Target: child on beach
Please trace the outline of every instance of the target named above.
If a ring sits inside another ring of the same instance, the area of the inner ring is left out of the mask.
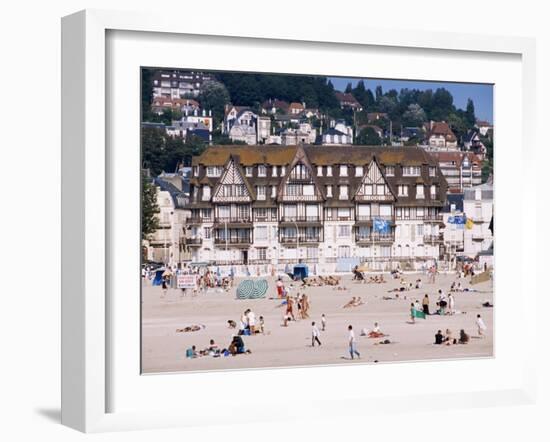
[[[481,338],[482,337],[484,336],[484,332],[487,328],[480,314],[477,315],[476,323],[478,330],[478,334]]]
[[[261,334],[265,334],[265,325],[264,318],[265,317],[261,316],[259,318],[259,331]]]
[[[186,350],[186,358],[196,358],[197,356],[196,347],[194,344],[192,347]]]
[[[326,327],[326,318],[325,314],[322,314],[321,317],[322,331],[325,331]]]
[[[315,342],[317,342],[320,347],[321,345],[321,343],[319,339],[319,335],[320,333],[318,327],[317,327],[315,322],[312,322],[312,346],[313,348],[315,346]]]

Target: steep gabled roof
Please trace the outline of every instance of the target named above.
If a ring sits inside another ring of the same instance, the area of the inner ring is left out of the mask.
[[[428,139],[432,136],[444,136],[446,140],[452,142],[457,140],[455,135],[449,126],[446,122],[434,122],[428,134]]]

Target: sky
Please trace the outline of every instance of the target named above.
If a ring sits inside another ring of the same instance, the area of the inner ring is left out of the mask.
[[[364,78],[365,86],[373,92],[378,85],[382,86],[383,92],[393,89],[399,90],[404,88],[425,90],[430,89],[434,90],[441,87],[445,88],[452,94],[455,106],[465,110],[468,98],[472,99],[474,103],[476,118],[493,123],[493,86],[487,84],[465,83],[458,83],[426,81],[392,80]],[[330,77],[335,89],[343,91],[350,81],[354,87],[360,79],[354,78],[334,77]]]

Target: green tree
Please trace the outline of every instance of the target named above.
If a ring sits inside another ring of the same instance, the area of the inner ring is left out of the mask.
[[[143,68],[141,71],[141,121],[150,121],[151,110],[151,106],[153,95],[153,89],[152,78],[154,70]]]
[[[368,127],[362,130],[361,130],[359,134],[356,138],[356,144],[373,146],[382,145],[382,140],[376,131],[372,127]]]
[[[199,97],[200,102],[203,109],[212,111],[215,126],[222,121],[224,117],[225,105],[230,103],[231,99],[228,91],[224,84],[214,80],[203,83]]]
[[[420,105],[416,103],[409,105],[407,109],[403,114],[402,119],[403,125],[409,127],[418,127],[422,125],[426,120],[426,114]]]
[[[346,87],[345,89],[345,93],[351,93],[353,90],[352,83],[350,82],[348,82]]]
[[[475,111],[474,103],[473,103],[472,99],[468,98],[467,103],[465,117],[468,124],[470,128],[474,126],[476,122]]]
[[[153,234],[159,227],[159,221],[157,216],[160,211],[157,201],[157,192],[155,187],[150,178],[149,179],[142,170],[141,177],[141,210],[142,214],[141,219],[141,236],[143,240],[149,239],[151,234]]]
[[[460,111],[453,112],[448,115],[447,121],[449,126],[457,138],[459,140],[463,139],[469,130],[469,126],[466,119],[464,111],[458,110]]]

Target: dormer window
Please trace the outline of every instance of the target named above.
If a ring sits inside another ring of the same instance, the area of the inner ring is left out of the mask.
[[[416,189],[416,198],[419,199],[424,199],[425,195],[424,194],[424,186],[421,184],[417,184]]]
[[[322,170],[322,166],[317,166],[317,176],[321,176],[323,175]]]
[[[436,167],[432,166],[430,166],[429,169],[429,176],[431,177],[435,177],[436,175]]]
[[[222,167],[218,166],[208,166],[206,169],[206,173],[207,177],[217,177],[221,176],[223,169]]]
[[[326,196],[330,198],[332,197],[332,187],[331,185],[327,185],[326,188]]]
[[[395,176],[395,167],[393,166],[386,166],[385,171],[386,176]]]
[[[267,176],[267,172],[266,167],[265,165],[259,165],[258,168],[258,177],[265,177]]]
[[[340,176],[348,176],[348,166],[346,165],[340,165]]]
[[[348,199],[348,186],[346,185],[342,185],[341,187],[340,185],[340,190],[339,199],[344,200]]]
[[[355,171],[355,176],[357,177],[361,177],[363,174],[363,167],[361,166],[356,166]]]
[[[248,177],[252,177],[253,175],[253,167],[249,166],[248,165],[245,169],[245,175]]]
[[[257,199],[260,200],[265,200],[266,198],[266,187],[264,186],[257,186]]]
[[[421,169],[420,166],[407,166],[403,167],[403,176],[420,176]]]
[[[327,176],[332,176],[332,166],[327,166]]]
[[[273,177],[277,177],[277,166],[273,165],[275,166],[272,166],[272,175]]]

